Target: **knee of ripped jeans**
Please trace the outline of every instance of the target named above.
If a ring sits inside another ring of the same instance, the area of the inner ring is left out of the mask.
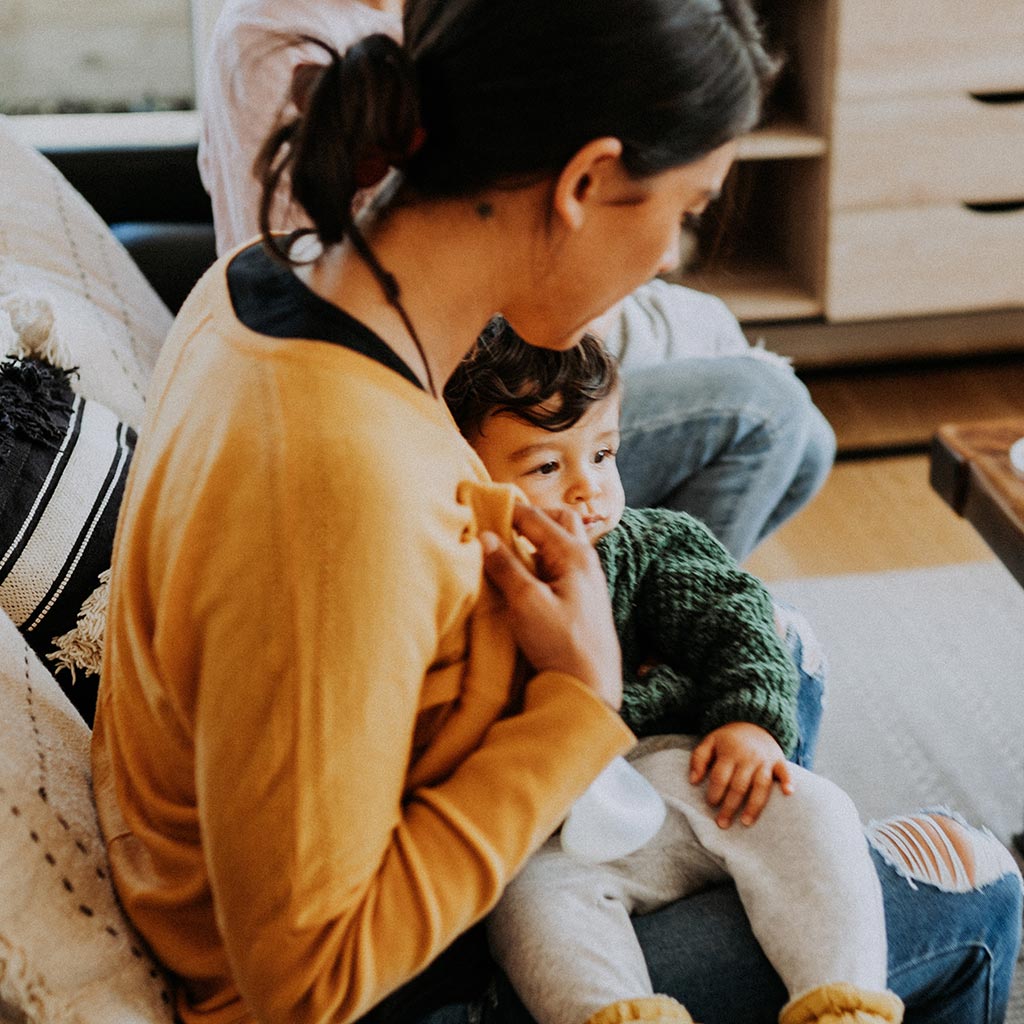
[[[774,617],[777,633],[786,645],[799,668],[804,674],[822,680],[827,668],[824,651],[810,623],[802,613],[792,606],[774,599],[773,604]]]
[[[1020,871],[1011,853],[988,829],[972,827],[958,815],[945,809],[935,809],[908,816],[900,816],[869,824],[866,831],[868,841],[893,868],[916,890],[918,881],[944,891],[961,893],[981,889],[1009,875],[1020,877]]]

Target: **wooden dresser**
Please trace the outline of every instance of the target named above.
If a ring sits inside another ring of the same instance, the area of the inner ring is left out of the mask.
[[[908,345],[918,354],[938,353],[948,318],[990,312],[991,331],[978,319],[975,330],[952,328],[968,347],[1024,347],[1024,0],[762,0],[760,10],[774,46],[787,56],[787,67],[770,103],[765,127],[744,140],[733,183],[734,210],[724,209],[702,227],[694,263],[674,279],[721,295],[746,324],[783,328],[780,335],[818,339],[806,351],[818,362],[844,361],[870,335],[875,357],[898,357]],[[935,351],[929,353],[921,327],[935,327]]]

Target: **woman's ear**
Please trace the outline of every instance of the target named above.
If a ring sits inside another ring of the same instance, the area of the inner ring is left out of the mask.
[[[556,181],[552,201],[553,214],[559,218],[572,230],[579,230],[585,221],[588,205],[596,198],[607,194],[607,186],[613,178],[619,179],[623,173],[620,162],[623,147],[619,139],[612,137],[603,137],[591,141],[581,148],[566,164]]]

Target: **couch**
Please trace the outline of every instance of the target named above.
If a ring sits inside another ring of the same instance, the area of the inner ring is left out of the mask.
[[[143,413],[147,380],[176,308],[214,254],[209,204],[199,184],[192,149],[54,152],[52,163],[19,141],[9,119],[0,118],[0,340],[6,357],[0,367],[0,514],[5,539],[0,559],[0,847],[0,1022],[166,1024],[175,1019],[168,982],[118,906],[92,802],[88,727],[80,712],[95,681],[79,642],[57,652],[33,625],[67,604],[77,641],[102,622],[102,601],[80,599],[101,594],[120,490]]]
[[[198,278],[216,257],[210,200],[199,179],[196,145],[171,145],[159,147],[130,147],[109,145],[104,147],[43,150],[43,154],[106,222],[172,313],[176,312]]]

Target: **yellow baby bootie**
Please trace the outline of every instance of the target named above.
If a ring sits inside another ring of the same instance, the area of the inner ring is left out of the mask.
[[[780,1013],[779,1024],[901,1024],[904,1010],[902,1001],[892,993],[867,991],[845,983],[825,985],[807,992],[788,1003]]]
[[[671,997],[660,995],[620,1001],[608,1005],[592,1015],[584,1024],[696,1024],[683,1006]]]

